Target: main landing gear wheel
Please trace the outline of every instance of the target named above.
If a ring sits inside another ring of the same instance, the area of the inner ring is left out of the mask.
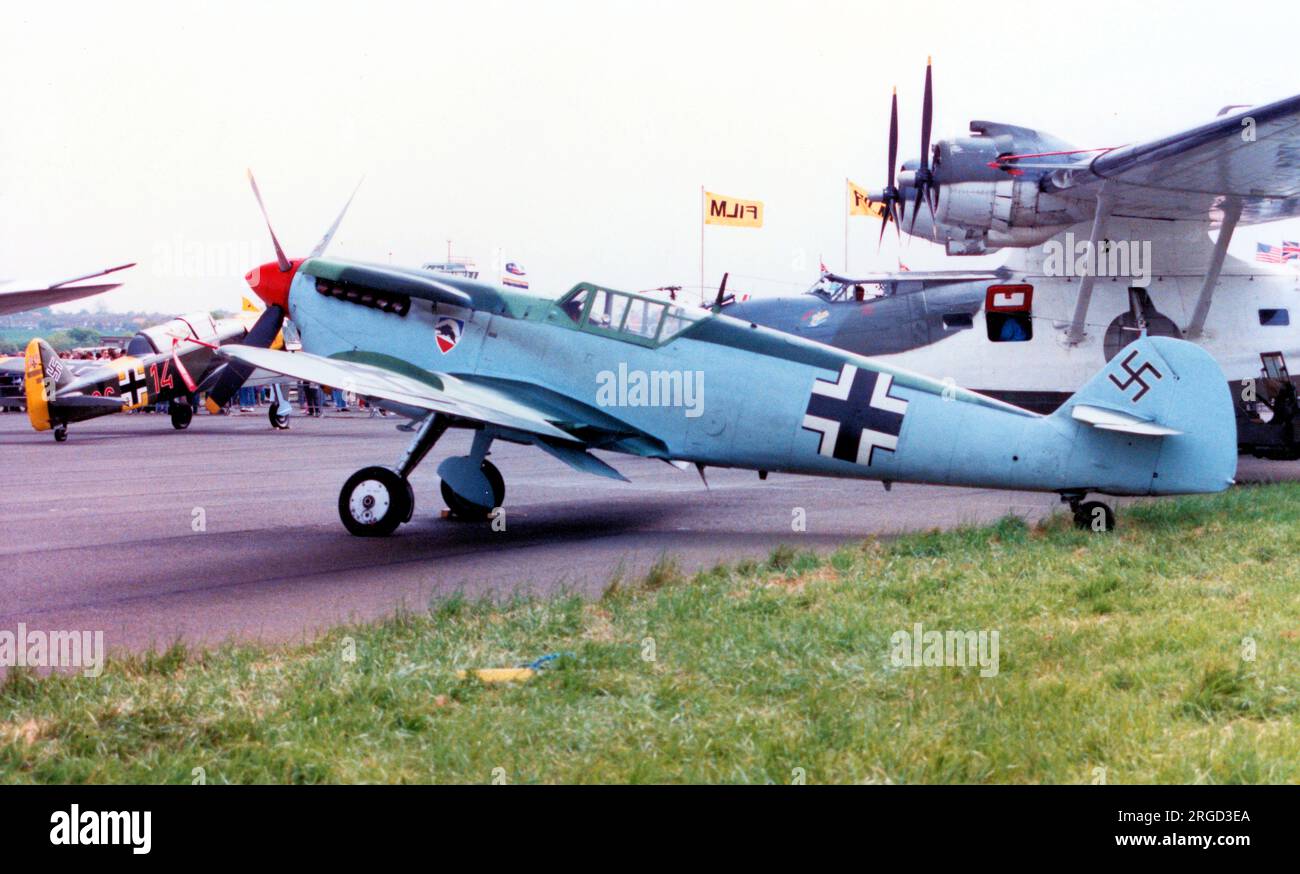
[[[410,520],[414,506],[413,491],[408,481],[389,468],[373,466],[357,471],[345,483],[340,493],[338,505],[341,520],[350,533],[357,536],[386,536],[391,534],[402,524]]]
[[[67,429],[66,425],[60,425],[55,428],[53,432],[54,438],[57,442],[65,442],[67,439]]]
[[[190,404],[173,402],[169,406],[169,410],[172,426],[177,430],[185,430],[190,424],[193,417],[193,408],[188,405]]]
[[[489,517],[494,508],[502,506],[505,495],[505,487],[504,478],[494,464],[485,459],[480,468],[490,484],[493,495],[493,506],[485,507],[462,497],[452,490],[445,480],[441,482],[440,489],[444,500],[453,515],[467,521],[483,521]]]
[[[276,429],[284,430],[289,428],[289,419],[288,415],[283,415],[279,413],[279,405],[273,402],[268,409],[268,418],[272,427]]]
[[[1114,530],[1115,522],[1115,514],[1109,506],[1099,501],[1088,501],[1079,503],[1072,508],[1076,527],[1096,533],[1106,533]]]

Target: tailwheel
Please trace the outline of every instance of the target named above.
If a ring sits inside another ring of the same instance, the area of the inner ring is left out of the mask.
[[[56,442],[66,442],[68,434],[66,425],[60,425],[55,428],[53,432]]]
[[[412,516],[414,505],[413,491],[409,482],[387,467],[372,466],[357,471],[345,483],[340,493],[338,505],[341,520],[349,532],[356,536],[388,536]]]
[[[492,506],[486,506],[457,494],[445,479],[441,482],[440,488],[443,498],[452,514],[466,521],[483,521],[489,517],[494,508],[502,506],[505,495],[505,485],[503,476],[495,465],[485,459],[480,467],[490,486],[492,494]]]
[[[190,424],[193,417],[193,409],[189,404],[174,401],[169,404],[169,410],[172,426],[177,430],[185,430]]]
[[[1098,533],[1106,533],[1112,531],[1115,525],[1115,515],[1113,510],[1107,505],[1099,501],[1087,501],[1076,504],[1072,508],[1076,527]]]

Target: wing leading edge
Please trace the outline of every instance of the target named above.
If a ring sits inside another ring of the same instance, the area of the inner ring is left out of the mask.
[[[1061,170],[1045,179],[1045,190],[1069,198],[1092,199],[1104,182],[1115,198],[1112,214],[1164,219],[1215,220],[1229,198],[1242,201],[1241,224],[1256,224],[1300,216],[1300,94],[1265,105],[1253,107],[1165,137],[1107,152],[1080,170]]]
[[[304,352],[293,353],[238,345],[226,345],[217,352],[225,358],[301,380],[337,387],[363,395],[451,416],[499,426],[566,443],[580,443],[573,435],[555,426],[542,412],[495,387],[471,382],[446,374],[421,372],[420,376],[372,363],[325,357]],[[413,372],[411,367],[394,359],[394,366]]]

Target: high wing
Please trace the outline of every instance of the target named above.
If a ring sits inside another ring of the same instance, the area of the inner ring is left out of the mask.
[[[88,274],[67,279],[41,287],[0,288],[0,315],[16,313],[80,299],[119,287],[121,283],[86,285],[72,285],[75,283],[135,266],[131,263]]]
[[[519,400],[497,387],[467,381],[447,374],[431,373],[419,378],[374,364],[320,356],[304,352],[292,353],[240,345],[225,345],[216,353],[225,358],[301,380],[341,388],[362,395],[451,416],[513,429],[541,437],[573,443],[581,441],[553,424],[541,410]]]
[[[1114,199],[1110,214],[1160,219],[1219,220],[1226,204],[1233,199],[1241,204],[1240,224],[1257,224],[1300,216],[1300,94],[1278,101],[1222,116],[1206,124],[1151,141],[1111,150],[1077,169],[1059,169],[1044,179],[1044,190],[1070,199],[1093,200],[1104,183]]]

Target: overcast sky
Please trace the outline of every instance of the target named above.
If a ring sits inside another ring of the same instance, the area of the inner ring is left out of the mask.
[[[802,289],[814,280],[818,257],[837,270],[844,261],[843,179],[875,188],[884,183],[890,86],[900,88],[901,159],[916,155],[925,58],[935,56],[935,137],[965,135],[969,119],[982,118],[1039,127],[1083,147],[1127,144],[1208,120],[1223,104],[1264,102],[1300,92],[1300,12],[1289,2],[887,3],[553,2],[30,3],[6,5],[0,30],[0,277],[60,277],[136,259],[128,285],[102,299],[108,308],[172,311],[238,306],[243,271],[274,256],[244,174],[254,168],[280,239],[291,257],[309,252],[361,177],[366,178],[330,252],[343,257],[411,264],[445,257],[448,243],[491,273],[499,252],[526,267],[535,289],[558,294],[583,278],[626,289],[699,284],[700,188],[766,202],[763,230],[707,229],[706,285],[730,269],[733,287],[764,293]],[[850,233],[851,270],[892,269],[898,253],[890,241],[878,256],[872,219],[854,218]],[[910,267],[976,266],[915,240],[901,254]],[[1297,235],[1293,224],[1239,233],[1233,251],[1249,255],[1255,240]]]

